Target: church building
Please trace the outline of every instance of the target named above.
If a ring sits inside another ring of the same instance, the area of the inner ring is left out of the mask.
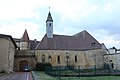
[[[104,60],[104,56],[106,53],[106,49],[104,49],[102,44],[101,44],[91,35],[85,30],[82,31],[71,36],[65,35],[61,35],[53,34],[53,20],[50,11],[49,11],[46,22],[46,33],[42,39],[41,41],[34,40],[30,40],[28,33],[26,29],[25,30],[22,37],[20,39],[12,38],[11,36],[5,35],[0,34],[0,54],[4,56],[0,58],[0,61],[4,61],[4,63],[0,62],[0,70],[5,70],[6,68],[6,72],[15,71],[21,71],[27,66],[28,66],[32,69],[34,69],[36,64],[39,63],[49,63],[53,66],[72,67],[77,68],[79,67],[83,69],[87,69],[94,68],[96,65],[96,68],[103,68],[105,63]],[[2,67],[5,65],[7,67]],[[5,56],[6,55],[8,56]]]
[[[70,67],[73,66],[77,68],[80,67],[85,69],[92,68],[96,65],[97,68],[103,68],[104,63],[104,59],[103,55],[106,54],[106,51],[103,49],[102,44],[101,44],[85,30],[82,31],[76,34],[71,36],[65,35],[59,35],[53,34],[53,20],[50,12],[49,11],[48,16],[46,22],[46,33],[42,39],[41,41],[36,48],[35,53],[36,58],[36,63],[38,62],[45,63],[49,63],[53,66],[61,66],[65,67],[66,66]]]

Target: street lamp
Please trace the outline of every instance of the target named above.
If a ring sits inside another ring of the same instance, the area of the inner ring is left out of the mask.
[[[67,68],[69,66],[69,62],[70,60],[68,54],[68,52],[66,52],[66,62]]]

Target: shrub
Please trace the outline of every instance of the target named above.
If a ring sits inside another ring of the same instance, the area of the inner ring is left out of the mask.
[[[36,66],[36,70],[39,71],[45,71],[45,68],[49,66],[50,67],[52,67],[50,63],[37,63]]]
[[[5,71],[3,70],[1,71],[0,72],[1,73],[5,73]]]
[[[109,69],[109,64],[105,63],[104,65],[104,69]]]

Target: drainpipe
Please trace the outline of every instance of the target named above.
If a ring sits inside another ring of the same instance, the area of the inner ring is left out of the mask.
[[[34,60],[34,67],[35,69],[36,61],[37,61],[36,58],[35,54],[36,48],[34,50],[34,57],[33,55],[34,59],[33,62]]]
[[[11,72],[9,71],[10,67],[10,39],[8,38],[7,40],[9,41],[9,45],[8,52],[8,56],[7,63],[8,61],[7,68],[7,73]]]

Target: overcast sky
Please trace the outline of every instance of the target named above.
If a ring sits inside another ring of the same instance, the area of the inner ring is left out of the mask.
[[[21,38],[25,29],[27,29],[30,39],[36,39],[40,41],[43,37],[46,32],[46,24],[45,24],[49,10],[49,6],[50,6],[50,10],[52,17],[54,21],[54,34],[67,35],[73,35],[84,30],[86,30],[95,38],[101,43],[104,43],[107,47],[108,48],[115,46],[115,47],[120,48],[120,0],[0,0],[0,33],[10,35],[15,38]]]

